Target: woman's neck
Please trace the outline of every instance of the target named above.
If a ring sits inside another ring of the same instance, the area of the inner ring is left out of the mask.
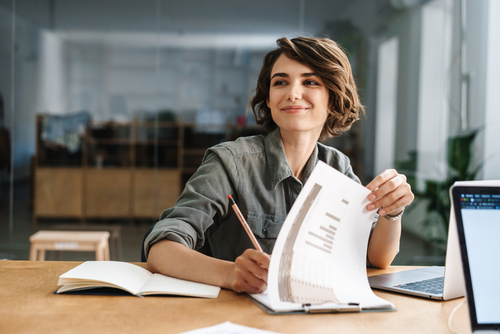
[[[304,133],[296,132],[287,132],[280,129],[280,133],[288,162],[295,176],[300,180],[302,180],[304,167],[312,154],[319,138],[319,134]]]

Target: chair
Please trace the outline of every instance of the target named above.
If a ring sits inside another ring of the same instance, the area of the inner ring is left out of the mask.
[[[45,261],[45,250],[70,251],[94,251],[96,255],[96,260],[101,261],[109,261],[109,246],[108,242],[110,234],[108,231],[39,231],[30,237],[31,246],[30,251],[29,260],[34,261]]]
[[[110,254],[110,259],[118,261],[123,261],[123,250],[121,234],[122,227],[118,225],[106,225],[102,224],[94,225],[87,224],[83,225],[79,224],[57,224],[44,227],[44,229],[64,231],[108,231],[110,234],[109,240]]]

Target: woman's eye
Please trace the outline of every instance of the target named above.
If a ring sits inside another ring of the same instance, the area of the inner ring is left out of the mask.
[[[274,86],[278,86],[287,84],[283,81],[279,80],[278,80],[274,82],[273,85]]]
[[[303,83],[306,85],[318,85],[320,84],[316,81],[312,80],[307,80]]]

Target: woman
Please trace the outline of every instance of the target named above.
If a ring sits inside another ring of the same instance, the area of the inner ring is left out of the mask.
[[[203,163],[187,184],[175,207],[164,211],[145,244],[149,270],[180,278],[214,285],[240,292],[257,293],[266,289],[270,257],[276,238],[288,212],[318,160],[322,160],[356,181],[361,182],[352,171],[348,158],[336,149],[318,143],[318,139],[338,135],[348,130],[364,111],[360,103],[348,58],[335,42],[325,39],[300,37],[291,40],[284,38],[277,40],[278,48],[266,54],[259,77],[255,95],[250,103],[258,121],[270,131],[269,135],[241,138],[234,142],[223,143],[207,150]],[[401,227],[401,214],[414,198],[405,177],[394,170],[386,170],[367,185],[370,190],[368,210],[380,210],[369,241],[367,259],[371,265],[382,268],[389,266],[398,250]],[[227,195],[232,195],[265,252],[255,250],[227,200]]]

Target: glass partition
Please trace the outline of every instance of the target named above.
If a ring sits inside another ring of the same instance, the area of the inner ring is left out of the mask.
[[[430,242],[446,230],[442,216],[428,234],[423,223],[436,218],[443,209],[432,210],[432,205],[445,199],[449,145],[456,145],[461,152],[475,146],[474,137],[463,137],[456,116],[460,107],[462,76],[457,60],[460,56],[460,8],[447,0],[436,0],[412,4],[394,1],[366,3],[322,0],[268,1],[191,0],[174,3],[162,0],[1,0],[0,9],[0,258],[27,260],[29,255],[29,236],[41,229],[91,230],[106,229],[112,233],[111,259],[139,261],[142,237],[163,210],[173,205],[188,179],[197,169],[207,148],[220,142],[248,135],[264,134],[247,106],[265,55],[281,36],[330,36],[347,50],[367,115],[345,135],[324,141],[348,155],[356,173],[365,185],[384,168],[395,168],[406,174],[420,199],[405,212],[401,249],[395,264],[424,264],[441,261],[442,247]],[[46,259],[92,259],[94,255],[53,252]],[[479,111],[478,86],[471,85],[471,102]],[[475,130],[481,126],[480,117],[471,117]],[[477,154],[470,156],[476,167],[481,159]],[[481,69],[476,55],[471,64]]]
[[[263,18],[258,6],[268,5],[263,0],[251,6],[224,1],[194,1],[174,5],[166,1],[114,1],[19,1],[13,0],[0,2],[2,54],[0,93],[2,97],[2,135],[1,242],[1,258],[28,259],[29,237],[38,230],[109,230],[112,235],[111,259],[139,260],[142,237],[151,224],[157,221],[162,210],[173,206],[185,183],[198,167],[207,147],[242,136],[265,133],[246,110],[264,55],[282,34],[296,34],[299,28],[304,30],[304,18],[299,14],[301,1],[288,8],[296,18],[292,25],[286,19],[270,20],[271,11]],[[93,258],[92,254],[74,254],[67,252],[49,252],[47,259]],[[246,20],[231,18],[232,13]]]

